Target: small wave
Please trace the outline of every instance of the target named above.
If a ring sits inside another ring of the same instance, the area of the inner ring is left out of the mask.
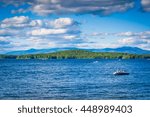
[[[93,63],[98,63],[98,61],[94,61]]]

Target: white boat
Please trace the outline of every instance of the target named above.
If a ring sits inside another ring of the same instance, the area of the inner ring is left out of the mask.
[[[112,74],[117,75],[129,75],[129,73],[124,71],[118,70]]]

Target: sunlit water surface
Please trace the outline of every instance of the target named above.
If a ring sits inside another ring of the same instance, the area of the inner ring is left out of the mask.
[[[93,99],[91,100],[98,99],[140,99],[144,100],[146,99],[150,99],[150,60],[112,60],[106,59],[108,60],[100,59],[69,59],[67,60],[0,60],[0,99]],[[130,75],[118,76],[114,76],[112,73],[118,69],[125,70],[130,73]]]

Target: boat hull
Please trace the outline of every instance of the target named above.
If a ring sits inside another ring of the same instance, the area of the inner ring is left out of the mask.
[[[114,75],[129,75],[129,73],[114,73]]]

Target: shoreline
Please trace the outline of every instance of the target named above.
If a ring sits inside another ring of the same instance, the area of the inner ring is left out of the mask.
[[[94,52],[82,50],[65,50],[67,51],[62,51],[50,53],[44,54],[34,54],[18,55],[5,55],[7,54],[0,55],[0,59],[44,59],[42,60],[47,59],[150,59],[150,54],[135,54],[125,53],[109,52]]]

